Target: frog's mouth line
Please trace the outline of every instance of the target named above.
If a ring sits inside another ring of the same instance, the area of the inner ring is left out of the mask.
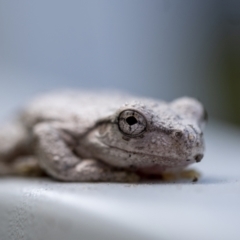
[[[146,153],[134,151],[128,151],[114,146],[108,145],[106,144],[107,147],[111,149],[115,149],[129,155],[129,156],[133,154],[134,155],[139,155],[144,156],[142,155],[148,156],[154,158],[153,160],[152,158],[153,164],[155,161],[157,165],[157,160],[158,160],[162,159],[167,160],[168,158],[169,162],[174,162],[176,165],[176,163],[181,163],[181,167],[183,162],[186,162],[186,166],[187,165],[193,161],[189,161],[176,158],[172,158],[165,156],[157,155]]]
[[[128,155],[136,154],[136,156],[143,156],[143,155],[147,156],[151,159],[150,162],[146,162],[146,164],[144,164],[128,166],[129,167],[133,170],[143,174],[152,175],[157,175],[161,174],[166,171],[172,172],[177,171],[184,168],[188,166],[190,164],[195,162],[193,161],[188,161],[181,159],[167,157],[145,153],[140,152],[123,150],[123,149],[114,146],[108,145],[105,146],[107,147],[119,151]]]
[[[141,152],[133,151],[129,151],[113,146],[109,145],[105,145],[109,148],[112,149],[116,149],[125,153],[130,154],[143,155],[152,156],[150,157],[161,158],[159,157],[163,158],[163,156],[151,154]]]

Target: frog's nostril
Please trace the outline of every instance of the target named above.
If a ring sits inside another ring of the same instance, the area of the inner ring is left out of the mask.
[[[193,158],[197,161],[195,162],[200,162],[202,159],[204,155],[202,154],[198,154]]]
[[[174,137],[181,138],[183,136],[183,132],[179,131],[175,131],[174,135],[176,136]]]

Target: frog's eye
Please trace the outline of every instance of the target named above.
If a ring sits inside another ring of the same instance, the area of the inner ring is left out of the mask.
[[[146,120],[144,116],[138,112],[133,110],[124,110],[124,111],[120,113],[119,118],[118,125],[119,123],[119,129],[125,134],[131,136],[135,136],[139,135],[145,131],[146,129],[147,124]]]

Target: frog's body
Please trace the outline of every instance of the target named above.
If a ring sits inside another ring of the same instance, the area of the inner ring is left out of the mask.
[[[57,179],[67,181],[135,181],[139,172],[147,174],[160,174],[165,172],[182,170],[191,163],[200,161],[204,153],[203,130],[205,119],[204,107],[195,99],[184,97],[169,103],[151,99],[133,97],[128,95],[90,92],[67,91],[52,93],[38,98],[25,108],[16,122],[4,128],[0,135],[0,162],[4,163],[4,170],[8,165],[14,174],[14,164],[24,157],[30,157],[51,176]]]

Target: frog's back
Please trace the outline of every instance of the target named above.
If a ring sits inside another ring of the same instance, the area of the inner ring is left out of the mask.
[[[116,93],[110,94],[106,92],[77,91],[59,91],[46,94],[38,97],[29,104],[24,110],[22,116],[22,120],[28,127],[32,127],[34,125],[39,122],[48,121],[75,122],[84,123],[84,125],[92,125],[97,121],[109,115],[115,111],[129,99],[132,99],[127,95],[120,93]]]

